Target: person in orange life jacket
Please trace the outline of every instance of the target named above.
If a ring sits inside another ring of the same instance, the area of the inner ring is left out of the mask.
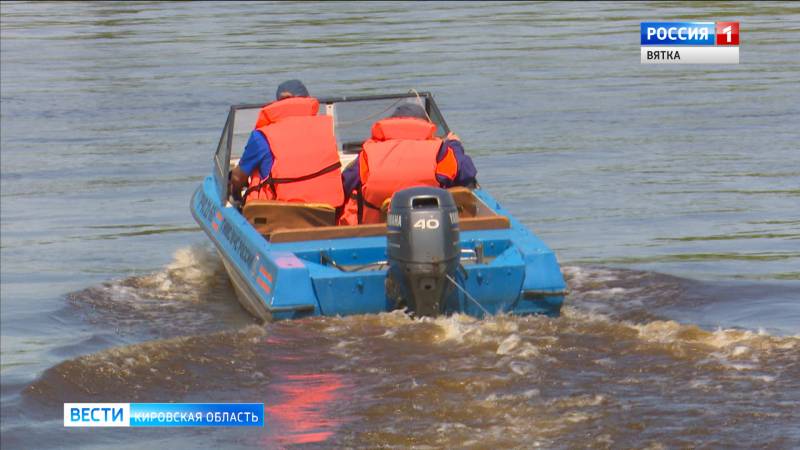
[[[230,188],[235,200],[239,200],[243,187],[248,186],[243,202],[256,199],[328,204],[339,208],[343,203],[340,163],[334,133],[332,117],[317,115],[319,102],[309,94],[303,83],[298,80],[289,80],[279,85],[276,94],[276,101],[267,104],[261,111],[238,164],[230,173]]]
[[[340,225],[354,225],[360,223],[377,223],[380,219],[379,209],[384,201],[392,196],[394,192],[413,186],[430,186],[446,188],[457,186],[475,186],[477,171],[470,157],[466,155],[458,137],[451,132],[445,139],[435,137],[436,125],[430,122],[424,108],[415,104],[403,104],[398,107],[389,118],[380,120],[373,125],[371,138],[365,141],[357,159],[342,172],[344,192],[349,195],[339,221]]]

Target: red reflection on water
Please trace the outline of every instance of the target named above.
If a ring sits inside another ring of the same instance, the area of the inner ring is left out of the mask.
[[[266,421],[280,442],[287,444],[299,444],[321,442],[333,435],[335,428],[343,422],[340,418],[329,417],[329,407],[341,398],[341,394],[337,392],[343,385],[340,376],[333,374],[299,374],[286,376],[276,388],[285,400],[281,403],[266,406]]]

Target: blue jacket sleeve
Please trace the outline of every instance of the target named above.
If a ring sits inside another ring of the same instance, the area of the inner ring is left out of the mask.
[[[249,176],[252,174],[253,170],[257,168],[262,177],[266,176],[270,173],[273,163],[273,156],[267,140],[261,132],[254,130],[251,134],[243,153],[239,161],[239,168]]]
[[[443,187],[447,188],[455,186],[470,186],[476,182],[477,170],[471,158],[466,154],[460,141],[452,139],[450,140],[445,140],[437,156],[437,162],[441,161],[445,157],[448,148],[452,151],[456,159],[458,168],[455,178],[451,180],[443,176],[437,175],[437,179]]]
[[[352,191],[358,188],[361,184],[359,162],[359,157],[357,157],[351,164],[346,167],[342,174],[343,187],[346,199],[350,195]]]

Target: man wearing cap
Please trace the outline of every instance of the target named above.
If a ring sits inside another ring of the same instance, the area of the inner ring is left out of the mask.
[[[427,186],[447,188],[458,186],[475,186],[477,171],[470,157],[466,155],[457,135],[451,133],[444,139],[436,137],[436,125],[430,121],[425,109],[416,104],[406,103],[396,108],[392,115],[373,124],[371,138],[365,141],[358,158],[342,172],[344,192],[349,194],[339,224],[352,225],[363,223],[376,223],[380,221],[380,208],[396,191],[415,186]]]
[[[231,191],[235,199],[245,186],[249,186],[244,195],[244,202],[255,200],[274,200],[309,203],[325,203],[337,208],[343,204],[340,164],[335,138],[332,117],[317,115],[319,104],[317,99],[310,96],[305,86],[298,80],[290,80],[280,84],[276,92],[276,100],[263,107],[237,166],[231,172]]]

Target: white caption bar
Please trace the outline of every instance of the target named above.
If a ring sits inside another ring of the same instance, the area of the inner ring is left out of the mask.
[[[739,64],[739,46],[707,46],[703,47],[699,46],[694,47],[690,46],[641,46],[641,64]]]

